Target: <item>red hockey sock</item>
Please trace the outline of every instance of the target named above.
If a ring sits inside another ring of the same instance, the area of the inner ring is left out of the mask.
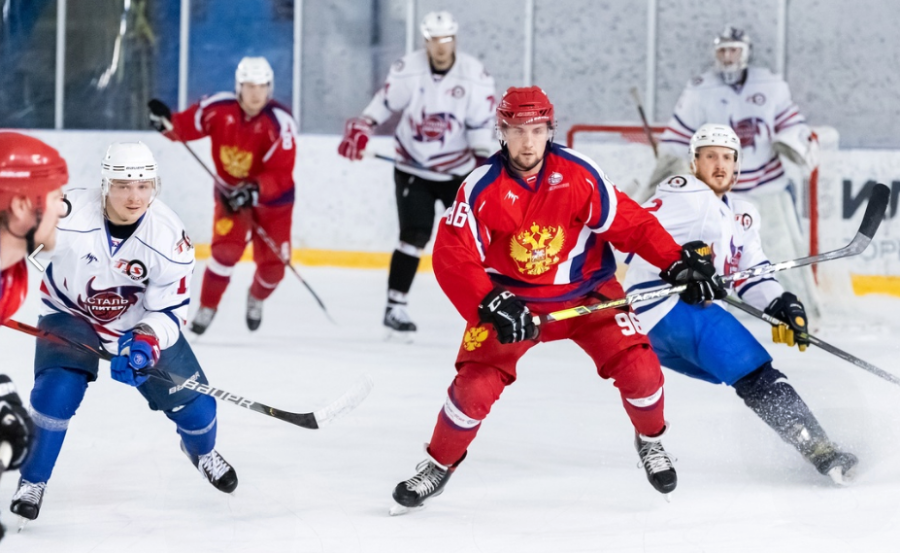
[[[207,268],[204,273],[200,299],[201,306],[216,309],[230,281],[230,277],[217,274]]]

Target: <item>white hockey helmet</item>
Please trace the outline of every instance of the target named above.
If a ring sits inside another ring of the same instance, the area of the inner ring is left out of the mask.
[[[735,180],[740,173],[740,159],[741,143],[734,130],[729,125],[713,124],[704,124],[697,130],[691,138],[689,147],[690,163],[690,168],[692,173],[696,172],[696,159],[698,151],[702,148],[708,146],[719,146],[732,149],[735,153]]]
[[[241,84],[245,83],[258,84],[269,84],[269,90],[268,96],[271,100],[274,90],[274,72],[268,61],[263,57],[244,57],[238,64],[235,74],[235,94],[239,96],[241,89]]]
[[[435,37],[443,37],[456,36],[458,29],[458,24],[452,14],[446,11],[429,12],[423,19],[420,28],[424,38],[429,40]]]
[[[106,200],[110,190],[110,184],[112,180],[140,181],[151,180],[155,186],[150,203],[160,194],[161,183],[158,173],[156,160],[148,146],[141,142],[118,142],[110,145],[101,163],[101,194],[104,213],[106,206]]]
[[[713,40],[715,62],[716,68],[725,83],[731,85],[736,84],[740,79],[748,65],[752,45],[750,38],[743,30],[729,25]],[[723,59],[725,55],[720,55],[719,51],[725,48],[733,48],[739,51],[735,58]]]

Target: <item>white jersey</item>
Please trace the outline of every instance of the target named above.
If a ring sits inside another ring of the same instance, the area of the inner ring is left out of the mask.
[[[660,152],[682,159],[688,158],[690,137],[704,124],[710,123],[730,125],[741,140],[740,177],[734,188],[736,192],[747,191],[766,184],[782,187],[787,186],[787,177],[773,145],[778,140],[793,144],[798,141],[797,134],[805,135],[807,140],[811,132],[797,106],[792,102],[789,87],[783,79],[764,68],[752,67],[747,70],[746,80],[742,86],[726,85],[717,72],[709,71],[691,81],[678,100],[673,115],[660,139]]]
[[[770,262],[762,250],[759,237],[760,215],[752,204],[736,195],[728,193],[721,199],[704,183],[692,175],[679,175],[671,177],[660,183],[654,196],[641,206],[653,213],[678,244],[699,240],[711,245],[714,264],[718,274],[726,275]],[[763,310],[773,299],[784,293],[781,286],[771,275],[734,282],[738,297]],[[638,256],[630,256],[625,260],[629,265],[624,285],[628,293],[649,291],[669,286],[659,277],[659,269]],[[674,306],[680,297],[676,296],[635,305],[644,329],[649,332]]]
[[[161,350],[175,344],[186,320],[190,295],[190,284],[194,263],[194,251],[180,218],[157,198],[152,203],[132,235],[122,242],[111,237],[102,211],[100,188],[67,190],[67,198],[72,204],[71,215],[59,221],[56,245],[44,274],[41,290],[43,314],[66,313],[77,316],[91,323],[104,345],[115,343],[119,337],[140,323],[148,325],[157,336]]]
[[[403,112],[395,134],[397,169],[430,180],[452,180],[452,175],[465,176],[475,168],[474,151],[485,158],[498,148],[493,139],[496,96],[494,79],[485,70],[480,61],[466,54],[457,52],[455,62],[445,75],[433,74],[426,51],[418,50],[405,56],[393,64],[384,85],[363,112],[363,116],[371,118],[378,124],[384,122],[395,112]]]

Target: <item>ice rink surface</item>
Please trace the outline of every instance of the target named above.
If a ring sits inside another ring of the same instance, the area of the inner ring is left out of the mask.
[[[769,328],[759,321],[748,322],[834,439],[861,458],[855,482],[841,489],[819,474],[746,408],[729,387],[715,386],[666,371],[666,414],[671,426],[664,445],[677,459],[679,484],[670,504],[650,486],[637,463],[632,431],[613,385],[598,378],[588,357],[570,341],[535,347],[520,363],[519,380],[503,394],[444,493],[420,512],[389,518],[393,486],[414,474],[454,373],[453,364],[465,325],[430,275],[419,275],[411,295],[411,314],[421,330],[412,345],[385,342],[381,321],[387,272],[299,267],[340,325],[332,326],[290,272],[265,307],[262,329],[251,335],[244,323],[244,303],[253,265],[240,264],[211,330],[192,343],[212,385],[288,411],[313,411],[339,396],[365,372],[374,377],[375,389],[357,410],[321,430],[307,430],[231,405],[219,404],[218,450],[235,466],[241,483],[233,497],[217,491],[202,478],[180,451],[173,423],[150,410],[138,392],[111,380],[106,362],[73,421],[38,518],[17,535],[8,506],[18,475],[8,472],[0,483],[0,518],[9,528],[2,552],[102,553],[225,552],[668,552],[896,552],[900,544],[900,388],[819,350],[798,351],[771,345]],[[882,297],[853,298],[864,316],[823,330],[819,336],[888,371],[900,374],[900,300]],[[0,370],[11,374],[26,397],[32,386],[33,338],[0,328]],[[19,321],[35,323],[38,297],[36,281]],[[194,285],[197,291],[203,266],[199,263]]]

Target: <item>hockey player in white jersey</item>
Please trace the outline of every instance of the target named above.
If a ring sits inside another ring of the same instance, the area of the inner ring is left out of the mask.
[[[388,281],[388,295],[384,323],[392,331],[408,336],[417,329],[406,311],[408,293],[414,279],[422,252],[431,238],[435,215],[435,201],[439,199],[446,208],[450,206],[464,177],[497,149],[493,139],[496,97],[494,80],[476,58],[456,50],[457,22],[449,12],[431,12],[424,17],[420,28],[425,40],[425,49],[408,54],[393,64],[385,83],[359,117],[347,121],[343,139],[339,146],[339,154],[352,160],[361,160],[373,128],[391,118],[392,113],[403,112],[395,133],[396,163],[394,176],[400,229],[399,242],[392,256]]]
[[[195,251],[178,216],[157,198],[160,188],[156,163],[150,150],[143,143],[119,143],[111,145],[102,163],[102,187],[69,190],[67,197],[72,206],[70,215],[58,224],[58,240],[41,285],[43,312],[37,327],[63,339],[115,354],[110,364],[111,378],[137,388],[153,410],[163,411],[176,425],[182,449],[205,478],[219,490],[229,493],[238,486],[235,470],[215,451],[216,407],[214,398],[177,387],[159,374],[208,382],[181,330],[187,315]],[[58,340],[37,338],[35,354],[35,380],[30,399],[35,434],[31,449],[21,469],[21,479],[9,510],[29,521],[38,517],[45,490],[65,438],[69,422],[75,414],[90,383],[99,377],[99,358]],[[148,378],[150,368],[156,376]]]
[[[691,377],[733,387],[740,398],[785,441],[793,446],[822,473],[841,483],[845,473],[857,463],[856,457],[839,449],[828,437],[796,390],[786,381],[787,377],[772,366],[772,359],[764,347],[729,313],[717,303],[706,305],[687,305],[677,295],[637,306],[643,332],[647,333],[662,365]],[[710,253],[718,273],[724,275],[769,263],[759,240],[760,213],[741,195],[732,192],[743,162],[739,139],[732,129],[725,125],[702,125],[690,140],[691,172],[671,177],[660,183],[654,196],[642,206],[654,214],[679,244],[701,241],[710,244]],[[737,282],[734,290],[742,300],[783,321],[783,325],[773,326],[773,341],[805,350],[808,345],[797,333],[807,331],[807,317],[803,304],[769,275]],[[668,286],[659,276],[658,270],[640,257],[632,257],[624,284],[628,292],[647,291]]]
[[[795,204],[796,188],[790,181],[782,164],[784,157],[799,166],[806,176],[818,165],[818,142],[793,100],[787,82],[764,67],[749,66],[752,45],[748,35],[740,29],[729,26],[714,40],[715,68],[691,80],[677,102],[673,115],[660,139],[658,164],[646,188],[634,195],[637,202],[642,203],[654,193],[654,187],[668,176],[685,172],[690,137],[704,124],[713,123],[731,126],[740,139],[742,148],[741,173],[733,192],[745,192],[759,210],[767,214],[768,226],[761,231],[763,243],[771,256],[779,261],[807,255],[808,243],[803,237]],[[811,270],[807,268],[777,277],[798,291],[817,316],[818,302]]]

